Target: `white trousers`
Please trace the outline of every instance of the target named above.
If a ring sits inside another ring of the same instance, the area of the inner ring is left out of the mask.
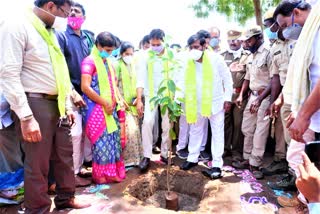
[[[293,169],[297,178],[300,176],[300,171],[299,173],[298,165],[302,164],[303,163],[302,154],[304,152],[305,148],[305,144],[303,143],[298,142],[291,139],[289,146],[287,150],[287,154],[286,158],[289,164],[289,167]],[[304,133],[303,138],[306,142],[309,142],[314,141],[315,137],[314,132],[311,130],[309,129]],[[307,204],[305,197],[300,193],[299,193],[298,197],[301,202],[305,204]]]
[[[154,139],[153,132],[153,127],[156,121],[155,119],[156,115],[158,112],[158,108],[154,108],[151,110],[150,106],[149,99],[150,98],[146,97],[144,113],[144,117],[142,127],[142,141],[144,153],[144,157],[149,158],[153,157],[152,156],[153,140]],[[165,158],[167,158],[168,154],[168,143],[172,144],[171,143],[171,140],[169,136],[169,131],[171,127],[167,111],[166,113],[163,117],[162,115],[162,120],[161,124],[162,132],[161,139],[162,137],[161,148],[161,156]]]
[[[209,119],[212,133],[211,144],[212,163],[212,167],[217,167],[222,168],[223,162],[222,156],[224,151],[224,112],[222,109],[221,111],[213,115]],[[195,163],[198,162],[198,158],[200,153],[202,141],[204,134],[205,134],[203,129],[205,122],[208,119],[198,114],[197,122],[190,125],[190,137],[188,149],[189,149],[189,153],[187,161]]]
[[[186,148],[188,144],[189,135],[190,129],[190,125],[187,123],[185,115],[181,115],[179,121],[179,134],[178,143],[176,149],[178,151]],[[204,123],[203,131],[204,133],[201,146],[201,151],[204,151],[207,142],[208,134],[208,119],[206,119]]]
[[[79,109],[74,106],[73,105],[73,109],[75,116],[75,124],[73,128],[72,126],[71,132],[73,148],[73,155],[74,171],[77,175],[80,171],[84,160],[84,156],[86,156],[86,161],[90,161],[92,158],[91,145],[89,141],[84,139],[82,121],[82,116],[79,112]]]

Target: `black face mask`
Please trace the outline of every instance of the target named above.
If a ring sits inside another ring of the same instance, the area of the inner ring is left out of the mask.
[[[256,44],[253,46],[248,48],[248,50],[252,53],[254,53],[258,50],[259,46],[258,48]]]

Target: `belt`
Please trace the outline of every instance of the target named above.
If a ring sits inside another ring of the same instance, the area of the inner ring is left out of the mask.
[[[251,93],[255,96],[259,96],[263,93],[264,89],[261,89],[257,91],[252,90]]]
[[[242,87],[236,87],[238,88],[233,88],[233,92],[239,94],[241,91]]]
[[[30,98],[38,98],[42,99],[53,100],[57,101],[58,95],[50,95],[42,93],[36,93],[26,92],[26,96]]]

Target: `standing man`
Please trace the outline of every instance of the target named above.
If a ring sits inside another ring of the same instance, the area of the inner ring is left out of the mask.
[[[63,19],[68,17],[73,2],[69,0],[36,0],[34,8],[26,11],[18,21],[7,21],[0,30],[2,46],[1,58],[3,65],[0,74],[2,81],[3,92],[11,108],[19,119],[17,126],[21,126],[21,134],[23,138],[25,151],[24,175],[25,189],[25,201],[26,213],[49,213],[51,205],[51,200],[47,193],[48,187],[47,183],[49,168],[49,160],[53,160],[54,174],[57,183],[56,190],[57,195],[54,200],[57,209],[72,208],[83,208],[91,205],[81,203],[74,197],[75,191],[75,177],[74,177],[70,128],[74,122],[74,117],[71,106],[70,94],[71,90],[68,68],[53,31]]]
[[[81,30],[81,26],[85,20],[85,10],[83,6],[79,3],[75,3],[71,8],[71,12],[68,18],[67,30],[63,32],[57,32],[56,34],[61,50],[65,57],[67,63],[70,76],[71,82],[73,86],[72,96],[73,104],[73,110],[75,114],[75,126],[71,130],[73,149],[73,153],[74,169],[76,176],[76,186],[86,186],[91,183],[86,180],[84,180],[77,176],[78,174],[82,176],[81,172],[82,166],[84,159],[84,151],[88,151],[84,147],[89,147],[89,150],[91,150],[90,143],[84,145],[82,118],[80,108],[85,106],[85,102],[83,100],[81,96],[83,94],[81,90],[81,64],[82,60],[90,54],[91,45],[93,45],[89,42],[94,40],[90,35]]]
[[[212,50],[217,53],[221,53],[221,49],[220,44],[221,40],[220,39],[220,29],[216,27],[212,27],[208,30],[210,34],[210,36],[209,45]]]
[[[159,29],[154,29],[149,33],[150,45],[150,50],[144,54],[141,58],[137,72],[137,106],[138,114],[141,118],[144,115],[142,127],[142,141],[144,152],[144,158],[140,161],[139,167],[142,172],[147,170],[149,166],[152,154],[153,136],[153,125],[158,122],[155,118],[158,111],[158,106],[154,107],[150,105],[150,99],[154,97],[157,94],[160,84],[165,77],[165,75],[170,75],[171,69],[168,59],[169,54],[174,54],[169,48],[165,48],[164,41],[165,34],[163,30]],[[160,160],[165,163],[167,163],[168,149],[167,147],[171,140],[169,136],[169,131],[171,127],[168,115],[168,111],[162,117],[161,125],[162,131],[162,136]],[[145,97],[145,106],[142,101],[142,93]]]
[[[284,124],[285,121],[280,112],[272,113],[272,107],[274,103],[280,94],[286,78],[287,69],[294,45],[294,42],[288,40],[283,37],[282,30],[274,19],[273,17],[274,9],[270,9],[266,14],[264,20],[264,24],[266,27],[265,31],[269,39],[272,44],[270,51],[270,56],[272,61],[270,66],[271,82],[271,90],[270,105],[267,111],[266,115],[269,115],[273,119],[272,126],[274,129],[274,136],[276,144],[275,148],[275,152],[274,156],[273,161],[270,165],[262,169],[263,175],[271,175],[288,172],[288,164],[286,160],[286,147],[285,134],[286,128]]]
[[[188,124],[190,124],[190,134],[188,150],[189,150],[189,154],[187,160],[179,167],[184,170],[188,170],[197,165],[200,153],[203,136],[205,135],[203,128],[205,121],[209,118],[212,132],[211,144],[212,162],[212,168],[209,170],[204,172],[204,174],[212,178],[217,178],[221,177],[221,169],[223,165],[223,161],[222,157],[224,145],[224,112],[229,111],[231,107],[232,87],[232,78],[227,66],[220,55],[206,49],[205,43],[205,39],[197,34],[192,36],[188,40],[188,44],[190,51],[190,57],[187,62],[185,77],[182,85],[184,88],[185,105],[186,119]]]
[[[262,163],[268,136],[269,134],[269,118],[265,119],[265,113],[269,105],[270,95],[269,97],[271,87],[270,84],[270,73],[269,68],[271,61],[269,54],[269,48],[264,44],[261,26],[252,26],[244,32],[243,39],[251,53],[252,53],[251,58],[248,63],[249,65],[241,91],[236,101],[239,108],[243,105],[243,98],[250,88],[251,93],[243,114],[242,131],[244,135],[244,144],[243,155],[244,161],[233,162],[233,166],[237,168],[250,168],[253,174],[256,179],[263,179],[263,173],[259,170]]]
[[[229,68],[232,78],[233,82],[233,86],[232,105],[230,112],[225,112],[225,138],[224,157],[232,156],[234,161],[241,160],[243,151],[243,143],[244,137],[241,130],[241,126],[243,117],[243,112],[246,105],[248,96],[244,95],[243,104],[239,109],[235,103],[237,97],[238,97],[242,87],[246,73],[246,63],[250,54],[249,52],[243,50],[241,40],[238,39],[241,35],[241,31],[236,29],[232,29],[227,32],[227,36],[229,46],[229,50],[222,53],[222,57],[223,56],[226,63]]]

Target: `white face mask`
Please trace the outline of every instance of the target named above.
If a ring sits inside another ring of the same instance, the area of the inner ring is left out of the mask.
[[[123,61],[127,64],[130,65],[132,63],[133,57],[134,56],[126,56],[122,57]]]
[[[55,16],[55,19],[53,24],[52,27],[53,28],[56,30],[65,31],[67,28],[68,21],[67,18],[63,18],[58,16]]]
[[[68,21],[67,18],[63,18],[63,17],[56,16],[43,9],[39,7],[37,8],[48,14],[54,17],[54,22],[51,27],[52,28],[54,28],[56,30],[65,31],[67,28]]]
[[[190,57],[194,60],[196,61],[200,59],[203,53],[204,52],[196,49],[192,49],[191,51],[190,49]]]

